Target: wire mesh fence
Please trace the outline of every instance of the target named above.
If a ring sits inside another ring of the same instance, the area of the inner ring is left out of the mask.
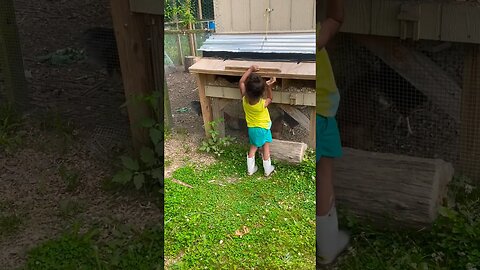
[[[88,0],[63,2],[49,1],[34,2],[22,0],[14,0],[16,20],[23,59],[25,73],[28,84],[29,94],[25,96],[30,102],[29,113],[41,122],[52,115],[66,123],[71,123],[81,132],[91,138],[92,150],[108,153],[111,146],[116,142],[126,142],[129,138],[129,124],[126,109],[120,106],[126,102],[122,84],[117,46],[111,20],[109,1]]]
[[[465,107],[461,97],[464,93],[464,61],[467,55],[467,46],[463,44],[424,41],[414,42],[405,42],[395,41],[383,42],[372,41],[367,38],[349,34],[340,34],[332,44],[329,51],[337,82],[342,97],[339,111],[337,117],[344,146],[369,151],[400,154],[428,158],[439,158],[453,163],[458,173],[474,178],[478,177],[477,162],[480,153],[471,152],[476,149],[465,149],[462,145],[477,145],[479,140],[472,128],[477,128],[474,124],[476,112]],[[473,157],[467,160],[460,158],[466,155]]]
[[[215,29],[214,16],[214,9],[213,0],[179,0],[175,1],[165,1],[166,9],[165,34],[164,43],[166,58],[169,58],[176,65],[184,65],[184,56],[189,56],[196,55],[201,56],[199,49],[210,34]]]

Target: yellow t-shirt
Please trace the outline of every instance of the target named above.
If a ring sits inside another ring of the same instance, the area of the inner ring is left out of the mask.
[[[242,103],[246,118],[247,126],[250,127],[258,127],[262,128],[269,129],[271,121],[269,113],[268,108],[265,107],[265,99],[261,98],[255,105],[250,105],[245,95],[242,99]]]
[[[331,117],[335,116],[339,105],[340,97],[336,84],[334,77],[333,71],[331,65],[327,52],[324,48],[319,51],[317,47],[316,54],[316,113],[325,117]],[[317,25],[317,36],[319,35],[320,27],[320,22]]]

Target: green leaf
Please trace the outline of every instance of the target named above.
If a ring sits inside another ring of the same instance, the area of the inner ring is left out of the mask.
[[[154,119],[148,118],[141,120],[141,126],[145,128],[149,128],[153,127],[156,123]]]
[[[145,182],[145,178],[143,174],[138,174],[134,176],[133,181],[135,186],[137,190],[141,188]]]
[[[150,137],[151,139],[154,145],[155,145],[159,144],[162,140],[163,132],[157,129],[150,129],[150,133],[149,131]]]
[[[457,214],[454,210],[441,206],[438,211],[439,211],[439,214],[450,219],[454,219],[455,218]]]
[[[151,171],[151,174],[153,178],[159,180],[163,179],[163,169],[161,168],[156,168]]]
[[[123,170],[114,175],[112,181],[117,183],[124,184],[128,183],[132,178],[133,174],[131,171],[127,170]]]
[[[148,166],[150,166],[154,164],[155,160],[155,155],[152,149],[151,149],[147,147],[142,147],[140,154],[141,160]]]
[[[123,166],[130,170],[135,171],[139,170],[139,166],[138,161],[135,160],[131,158],[126,156],[122,156],[121,158]]]

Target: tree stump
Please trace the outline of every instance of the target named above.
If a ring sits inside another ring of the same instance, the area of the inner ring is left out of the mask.
[[[385,224],[385,222],[392,222],[389,224],[419,229],[429,225],[436,219],[439,207],[446,194],[448,182],[452,179],[454,172],[453,165],[439,159],[429,159],[390,154],[376,153],[344,148],[344,156],[335,162],[335,171],[334,181],[337,203],[358,217],[370,219],[378,224]]]

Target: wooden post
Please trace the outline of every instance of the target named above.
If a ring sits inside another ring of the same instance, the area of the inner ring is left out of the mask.
[[[212,120],[212,111],[210,99],[206,96],[205,88],[206,82],[206,74],[202,74],[198,73],[196,74],[197,78],[197,81],[199,96],[202,112],[202,117],[203,117],[205,133],[207,138],[211,137],[209,132],[210,130],[210,126],[209,124]]]
[[[196,51],[195,38],[193,33],[190,33],[189,35],[189,39],[190,55],[192,56],[196,56]],[[193,24],[190,22],[188,25],[188,28],[191,32],[193,29]]]
[[[203,15],[202,4],[202,0],[197,0],[198,6],[198,12],[199,20],[203,20]]]
[[[4,82],[5,95],[9,102],[19,111],[28,108],[28,93],[29,95],[24,69],[23,60],[16,22],[13,0],[0,0],[0,72]]]
[[[227,99],[216,98],[212,98],[212,110],[213,120],[223,119],[224,120],[220,122],[217,124],[217,128],[220,137],[225,137],[225,122],[226,120],[224,116],[224,109],[226,105],[231,101]]]
[[[173,126],[173,120],[172,116],[171,107],[168,90],[167,83],[165,79],[164,82],[164,113],[165,129],[170,131]]]
[[[461,117],[460,140],[460,159],[458,164],[462,174],[480,183],[480,168],[479,164],[480,156],[480,75],[480,45],[466,45],[467,51],[465,56],[464,75],[464,82],[461,100]]]
[[[146,145],[150,145],[149,130],[141,127],[141,121],[147,118],[153,118],[153,112],[146,102],[138,97],[151,95],[155,87],[152,65],[152,60],[149,54],[149,48],[147,32],[147,25],[143,14],[135,13],[130,13],[129,0],[110,0],[113,25],[115,30],[124,87],[126,97],[134,150],[138,154],[142,146]]]
[[[309,141],[308,145],[313,149],[316,149],[316,109],[315,107],[311,107],[310,110],[310,124]]]

